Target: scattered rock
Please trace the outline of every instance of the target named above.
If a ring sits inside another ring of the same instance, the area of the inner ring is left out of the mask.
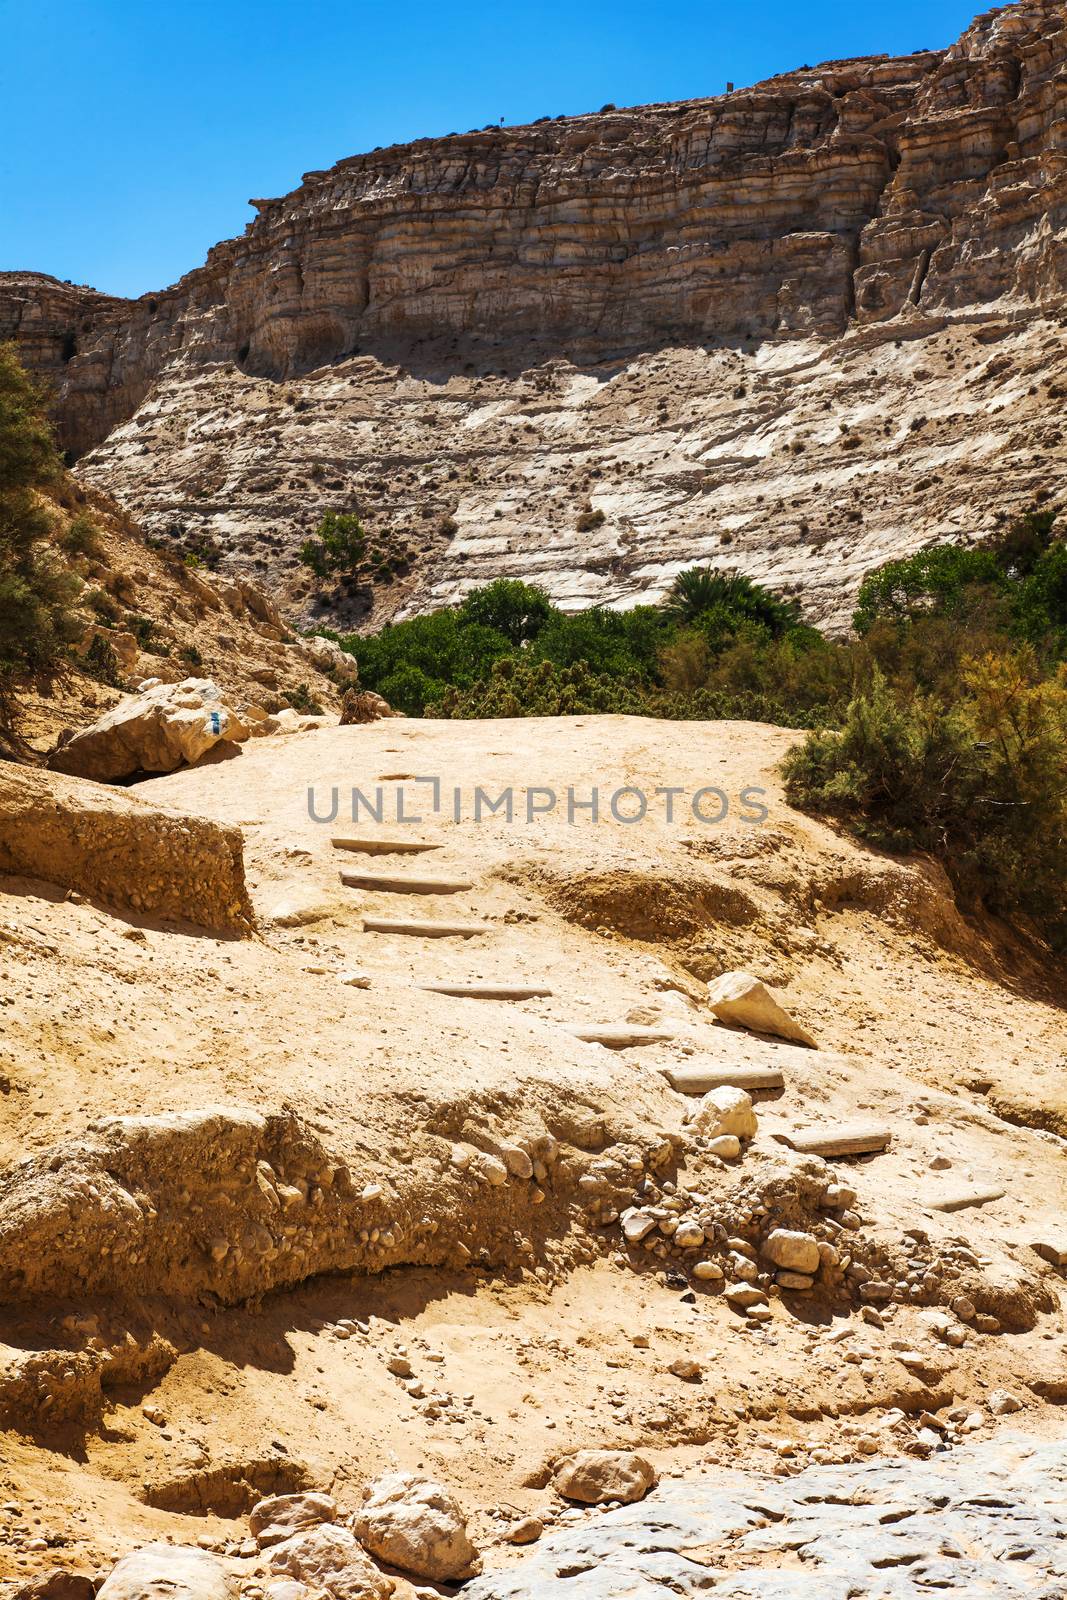
[[[583,1449],[560,1464],[553,1479],[553,1485],[563,1497],[585,1504],[599,1504],[609,1501],[631,1503],[642,1499],[656,1483],[656,1474],[652,1464],[635,1452]]]
[[[309,1492],[271,1496],[257,1503],[249,1514],[249,1527],[260,1549],[266,1548],[310,1527],[334,1521],[337,1514],[337,1506],[331,1495]]]
[[[691,1126],[695,1132],[716,1139],[725,1136],[732,1136],[738,1140],[754,1138],[757,1128],[757,1121],[751,1098],[745,1091],[731,1086],[722,1086],[707,1092],[695,1112]]]
[[[720,1020],[760,1033],[772,1035],[809,1046],[815,1046],[816,1042],[812,1035],[792,1018],[779,1003],[769,988],[758,979],[745,972],[733,971],[721,975],[708,985],[708,1005]]]
[[[783,1229],[775,1229],[768,1236],[763,1245],[763,1252],[777,1267],[800,1274],[816,1274],[820,1265],[819,1241],[811,1234]]]
[[[538,1517],[530,1516],[523,1519],[511,1526],[505,1536],[508,1542],[517,1545],[524,1545],[534,1542],[540,1538],[544,1530],[544,1525]]]
[[[725,1291],[725,1298],[736,1309],[745,1311],[766,1304],[767,1296],[763,1291],[752,1284],[745,1282],[735,1282],[728,1285]]]
[[[776,1273],[775,1282],[783,1288],[801,1292],[811,1290],[814,1285],[814,1279],[811,1275],[789,1270],[783,1270]]]
[[[710,1139],[707,1147],[710,1153],[715,1155],[724,1160],[735,1160],[741,1155],[741,1146],[740,1139],[734,1134],[725,1134]]]

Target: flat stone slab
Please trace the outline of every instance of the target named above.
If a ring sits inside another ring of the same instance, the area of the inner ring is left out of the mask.
[[[624,1049],[669,1041],[674,1037],[673,1033],[652,1028],[626,1024],[605,1024],[563,1023],[565,1030],[581,1041],[600,1045],[610,1049]]]
[[[780,1068],[743,1065],[730,1066],[721,1063],[665,1067],[660,1069],[663,1075],[674,1089],[681,1093],[701,1095],[715,1088],[726,1086],[741,1088],[748,1093],[778,1090],[784,1088],[784,1075]]]
[[[944,1194],[928,1202],[929,1208],[935,1211],[949,1213],[988,1204],[1004,1197],[1006,1189],[998,1187],[972,1187],[950,1190]]]
[[[801,1153],[828,1156],[845,1156],[881,1152],[889,1145],[892,1136],[891,1129],[886,1125],[868,1121],[857,1120],[848,1122],[819,1124],[803,1130],[776,1133],[775,1137]]]
[[[453,937],[465,938],[492,932],[492,928],[488,924],[434,921],[411,919],[393,919],[365,917],[363,921],[364,932],[370,932],[432,938]]]
[[[1003,1432],[994,1439],[925,1460],[875,1458],[851,1465],[810,1467],[787,1480],[715,1467],[689,1480],[666,1480],[643,1500],[572,1528],[546,1533],[520,1561],[464,1586],[464,1600],[701,1600],[845,1600],[925,1600],[937,1594],[969,1600],[1048,1600],[1067,1594],[1067,1549],[1062,1520],[1067,1477],[1067,1438],[1038,1442]]]
[[[392,838],[375,835],[337,835],[331,837],[331,846],[336,849],[372,855],[405,854],[416,854],[440,849],[442,844],[411,838]]]
[[[554,990],[546,986],[500,984],[486,981],[467,983],[435,982],[416,985],[422,990],[460,998],[489,999],[516,1001],[551,996]]]
[[[340,875],[342,883],[347,886],[377,892],[420,895],[448,895],[471,889],[473,885],[469,880],[427,877],[423,878],[398,874],[342,871]]]

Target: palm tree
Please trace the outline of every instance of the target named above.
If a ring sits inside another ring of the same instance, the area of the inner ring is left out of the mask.
[[[665,602],[665,612],[682,626],[692,626],[712,612],[718,612],[721,618],[735,623],[746,620],[761,624],[774,636],[779,636],[799,622],[799,612],[795,602],[783,599],[738,573],[707,568],[692,568],[677,574]]]

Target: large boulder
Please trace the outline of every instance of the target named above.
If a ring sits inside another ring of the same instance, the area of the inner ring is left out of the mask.
[[[337,1515],[337,1504],[329,1494],[315,1492],[301,1492],[271,1496],[257,1503],[249,1514],[250,1530],[260,1549],[267,1548],[309,1528],[334,1521]]]
[[[3,762],[0,766],[0,873],[39,879],[138,914],[225,932],[250,932],[254,915],[245,886],[242,836],[237,828],[152,805],[127,791]]]
[[[772,1035],[810,1046],[816,1046],[815,1038],[790,1016],[767,986],[750,974],[740,971],[731,971],[721,975],[708,985],[708,1005],[720,1020],[755,1032]]]
[[[655,1469],[647,1459],[635,1452],[598,1450],[582,1450],[560,1463],[553,1479],[553,1485],[563,1497],[585,1504],[599,1504],[609,1501],[631,1503],[642,1499],[657,1482]]]
[[[113,782],[141,773],[165,773],[195,762],[220,743],[241,743],[250,737],[252,720],[246,709],[209,679],[187,678],[175,684],[147,680],[136,693],[123,699],[93,725],[63,740],[51,753],[47,763],[54,770],[103,782]]]
[[[337,682],[353,685],[358,683],[359,673],[357,660],[350,652],[343,650],[335,640],[316,635],[311,637],[298,639],[290,645],[290,649],[301,656],[320,671],[334,678]]]
[[[480,1559],[467,1534],[466,1519],[454,1497],[441,1485],[412,1474],[397,1472],[384,1475],[365,1490],[365,1503],[353,1518],[353,1527],[359,1539],[378,1559],[405,1572],[434,1581],[453,1581],[466,1578],[480,1570]]]
[[[219,1558],[197,1548],[153,1543],[134,1550],[122,1558],[113,1569],[98,1592],[98,1600],[235,1600],[238,1590],[236,1583]]]
[[[334,1523],[321,1523],[296,1534],[271,1548],[267,1560],[272,1573],[297,1579],[313,1591],[324,1592],[334,1600],[387,1600],[395,1588],[394,1581],[381,1573],[349,1530]]]

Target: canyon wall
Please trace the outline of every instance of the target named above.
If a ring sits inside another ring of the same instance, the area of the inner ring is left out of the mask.
[[[331,383],[362,390],[390,433],[402,381],[432,380],[424,399],[440,399],[441,385],[474,372],[491,381],[565,361],[578,371],[664,349],[709,355],[708,384],[718,391],[722,352],[755,355],[800,342],[819,350],[878,328],[936,334],[960,318],[1050,319],[1059,331],[1067,298],[1067,20],[1062,0],[1029,0],[979,19],[950,50],[822,64],[714,99],[603,112],[423,140],[341,161],[281,199],[255,200],[256,220],[173,287],[130,303],[26,273],[0,275],[0,337],[12,337],[55,389],[61,438],[75,455],[98,448],[84,470],[167,531],[201,521],[236,567],[249,562],[263,530],[239,510],[250,482],[225,472],[227,508],[203,507],[173,460],[177,430],[187,435],[209,399],[204,380],[238,383],[242,408],[277,410],[263,385],[318,379],[300,398],[317,415],[284,432],[282,458],[324,472],[339,505],[369,492],[346,449],[307,452]],[[453,411],[438,412],[429,455],[465,461],[472,428]],[[616,581],[562,597],[627,599],[640,589],[625,558]],[[403,557],[445,593],[435,566],[447,553],[431,538]],[[381,458],[426,459],[426,443],[397,428]],[[288,506],[277,502],[266,520],[287,549],[296,533]],[[462,508],[436,497],[430,524]],[[632,438],[650,433],[638,396]],[[268,549],[266,574],[286,583]],[[129,440],[121,429],[145,403]]]

